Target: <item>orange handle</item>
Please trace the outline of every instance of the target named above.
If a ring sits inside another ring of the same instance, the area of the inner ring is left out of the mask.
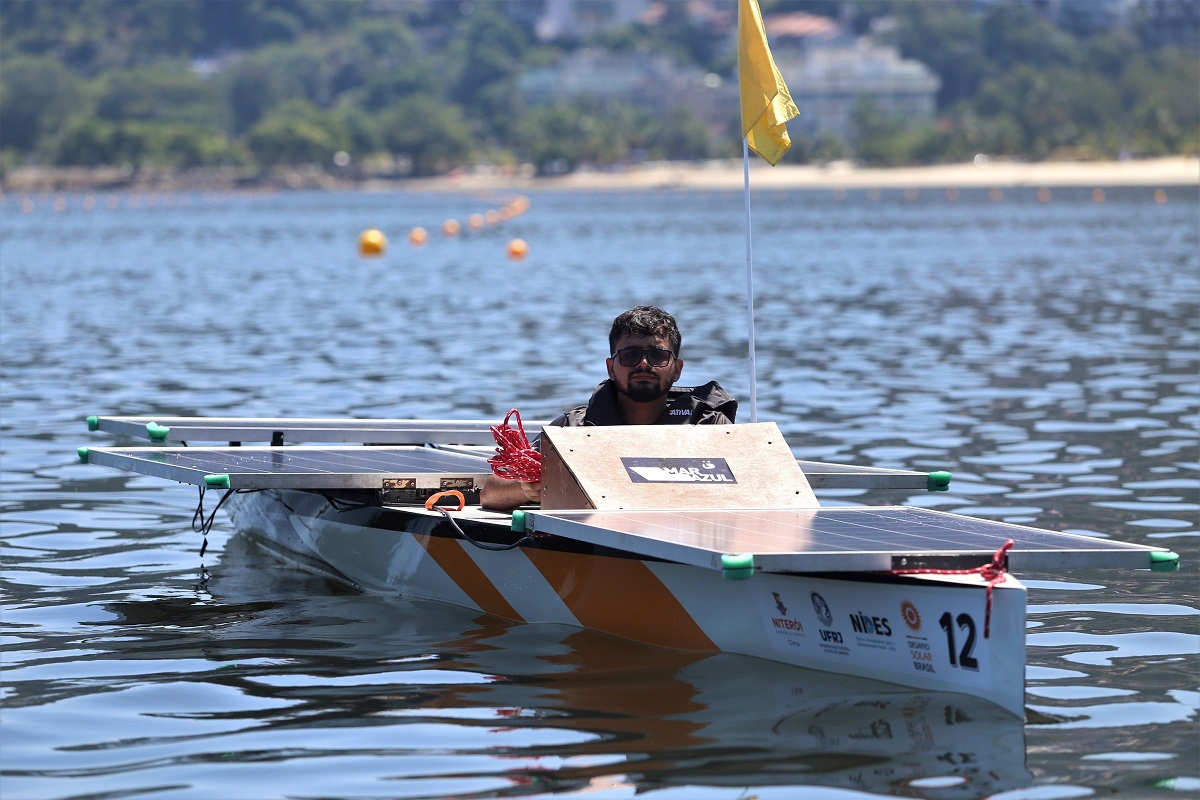
[[[449,490],[437,493],[428,498],[425,503],[426,510],[434,510],[438,500],[444,497],[452,497],[457,499],[458,503],[457,510],[462,510],[465,505],[465,497],[459,490]]]

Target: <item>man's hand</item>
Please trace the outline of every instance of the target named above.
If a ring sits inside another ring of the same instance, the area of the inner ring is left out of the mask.
[[[525,504],[540,504],[542,485],[540,481],[534,482],[501,479],[494,475],[490,475],[480,491],[480,503],[483,508],[499,511],[509,511]]]

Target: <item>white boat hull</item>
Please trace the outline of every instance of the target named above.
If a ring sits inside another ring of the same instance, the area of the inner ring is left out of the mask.
[[[1011,575],[995,587],[989,602],[987,583],[977,575],[897,576],[884,573],[855,573],[842,576],[758,573],[748,580],[727,580],[720,571],[651,559],[550,536],[503,551],[481,549],[457,535],[442,514],[419,508],[376,506],[337,510],[321,493],[288,490],[233,494],[227,506],[237,528],[269,544],[275,551],[333,573],[365,590],[447,602],[521,622],[566,624],[596,630],[640,642],[689,651],[739,653],[803,667],[893,683],[922,690],[960,692],[983,698],[1020,717],[1024,707],[1024,644],[1026,589]],[[496,516],[463,514],[462,525],[507,532]]]

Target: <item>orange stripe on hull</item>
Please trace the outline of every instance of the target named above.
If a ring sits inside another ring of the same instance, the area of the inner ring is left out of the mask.
[[[464,593],[483,611],[508,619],[523,622],[523,618],[511,605],[486,575],[464,550],[457,540],[414,533],[415,538],[433,559]]]
[[[581,624],[588,628],[603,631],[638,641],[686,650],[715,651],[719,649],[703,631],[686,610],[651,570],[641,560],[527,549],[525,553],[562,599]]]

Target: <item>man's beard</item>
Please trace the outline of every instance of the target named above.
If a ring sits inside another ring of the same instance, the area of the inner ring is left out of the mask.
[[[632,374],[626,387],[617,386],[618,392],[624,395],[633,401],[643,403],[655,401],[667,394],[670,388],[670,383],[664,385],[661,380],[657,380],[653,383],[640,381],[634,382],[633,378],[637,376]]]

